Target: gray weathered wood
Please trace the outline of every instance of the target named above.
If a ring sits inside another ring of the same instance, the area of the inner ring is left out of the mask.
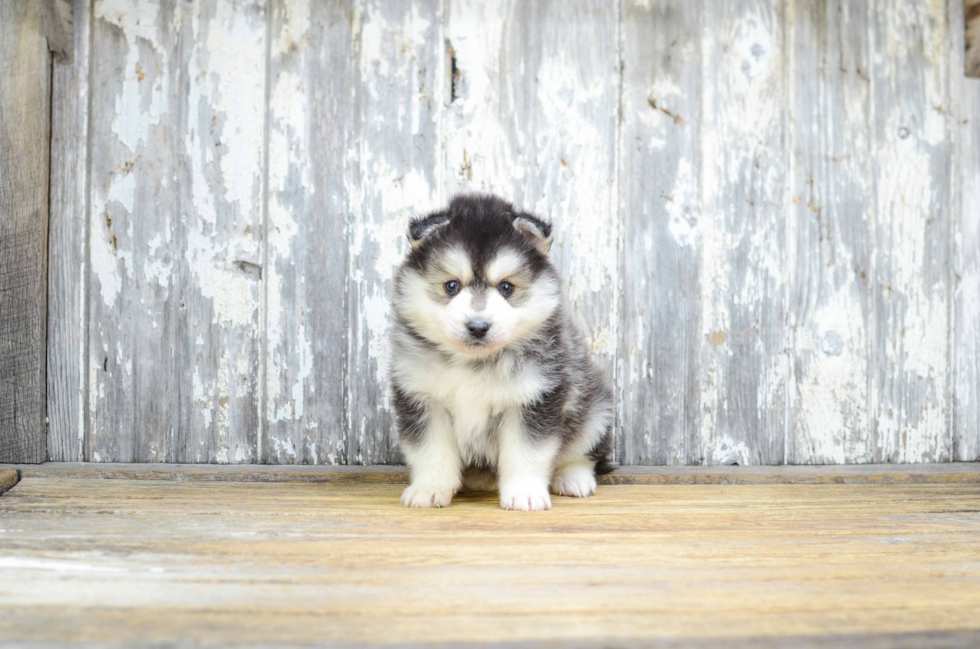
[[[439,2],[435,0],[362,0],[354,4],[356,85],[353,95],[355,114],[350,207],[348,293],[351,307],[348,346],[347,400],[348,438],[345,463],[384,463],[396,458],[386,382],[388,348],[387,331],[391,278],[406,249],[405,231],[410,215],[438,207],[440,199],[436,174],[439,162],[437,119],[444,94],[439,79],[444,69],[444,51]]]
[[[90,3],[74,2],[74,56],[70,63],[54,60],[52,74],[52,120],[48,289],[47,374],[48,459],[58,461],[78,461],[83,459],[85,420],[86,336],[87,224],[89,81]]]
[[[702,292],[701,441],[704,461],[714,464],[768,464],[784,462],[788,363],[787,355],[785,274],[786,202],[785,98],[788,90],[783,57],[786,48],[784,4],[773,0],[744,0],[737,2],[708,2],[704,5],[701,36],[702,110],[700,157]]]
[[[275,3],[272,11],[269,103],[267,252],[263,278],[266,294],[264,371],[265,381],[262,461],[272,463],[346,463],[347,310],[348,252],[346,224],[350,202],[353,110],[350,99],[354,86],[354,42],[352,38],[352,8],[346,0],[323,2]]]
[[[49,337],[51,457],[67,460],[310,463],[396,462],[385,384],[391,274],[405,252],[404,229],[410,215],[438,207],[457,191],[492,191],[556,221],[554,259],[563,273],[572,308],[599,362],[615,380],[618,406],[617,456],[627,463],[919,462],[978,458],[980,448],[980,272],[977,87],[963,76],[965,22],[958,1],[878,0],[874,3],[804,0],[565,2],[210,0],[138,2],[98,0],[76,3],[76,64],[55,67]]]
[[[948,370],[950,209],[949,200],[950,148],[947,119],[950,110],[948,49],[950,37],[944,4],[909,0],[885,0],[876,3],[870,20],[874,41],[872,82],[874,135],[873,140],[876,209],[873,222],[872,301],[873,312],[871,398],[877,462],[931,462],[951,459]]]
[[[952,34],[950,45],[951,95],[953,102],[950,113],[950,136],[954,144],[951,176],[954,189],[951,204],[953,254],[952,265],[952,339],[951,362],[953,403],[952,420],[952,459],[958,461],[980,461],[980,81],[961,76],[956,72],[961,68],[964,49],[956,36],[964,33],[960,26],[963,17],[954,1],[950,7],[950,26]],[[980,11],[979,10],[975,28],[980,31]],[[980,56],[980,42],[977,51]]]
[[[56,55],[65,63],[71,63],[74,55],[75,41],[73,30],[73,5],[82,5],[88,3],[69,0],[40,0],[43,14],[44,33],[48,43],[49,50]],[[84,7],[78,9],[84,11]]]
[[[96,461],[176,461],[175,446],[180,390],[193,390],[193,386],[175,384],[176,348],[182,334],[178,324],[189,303],[175,279],[186,251],[177,247],[180,211],[175,163],[183,133],[180,127],[180,104],[186,90],[180,87],[174,59],[178,56],[175,30],[180,4],[168,1],[131,4],[97,0],[93,3],[93,49],[90,53],[92,115],[90,120],[89,275],[88,397],[89,409],[85,458]]]
[[[870,438],[868,379],[869,367],[871,220],[874,208],[871,145],[870,41],[867,2],[800,0],[787,21],[791,29],[787,54],[791,88],[787,101],[790,113],[788,186],[790,192],[786,278],[789,292],[788,325],[792,341],[786,462],[818,464],[873,461],[875,448]]]
[[[157,274],[144,280],[170,284],[170,293],[159,307],[169,310],[174,328],[172,373],[163,379],[173,381],[176,428],[175,446],[167,449],[181,462],[255,463],[259,417],[263,227],[266,91],[266,3],[262,0],[198,0],[181,3],[177,55],[170,63],[173,99],[172,134],[178,152],[171,161],[180,209],[173,224],[173,243],[163,241]],[[144,254],[154,255],[152,240]]]
[[[0,3],[0,462],[40,462],[46,460],[45,401],[45,354],[50,106],[50,57],[43,33],[41,6],[32,0],[12,0]]]
[[[963,48],[965,55],[963,69],[967,77],[980,78],[980,0],[963,0],[963,29],[958,31],[966,36]],[[957,0],[951,0],[954,11],[958,9]],[[954,68],[954,75],[960,67]],[[958,20],[952,23],[959,26]]]
[[[878,464],[807,466],[640,466],[622,467],[613,473],[598,477],[600,485],[627,484],[693,485],[725,484],[738,485],[789,484],[925,484],[980,483],[980,463],[944,463],[940,464]],[[400,465],[347,465],[325,466],[301,465],[232,465],[48,462],[37,465],[20,465],[0,466],[0,476],[8,470],[28,481],[37,479],[132,480],[191,482],[282,482],[368,484],[405,484],[409,478],[407,467]]]
[[[623,256],[619,393],[621,460],[628,464],[690,464],[704,461],[700,435],[700,362],[703,338],[701,334],[701,225],[703,216],[698,192],[700,172],[698,160],[701,113],[700,3],[664,2],[625,2],[622,17],[622,124],[619,138],[621,206],[623,217]]]

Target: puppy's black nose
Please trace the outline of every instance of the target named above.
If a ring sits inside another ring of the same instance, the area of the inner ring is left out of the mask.
[[[478,321],[470,321],[466,326],[472,336],[477,339],[483,339],[490,328],[490,324],[486,321],[480,320]]]

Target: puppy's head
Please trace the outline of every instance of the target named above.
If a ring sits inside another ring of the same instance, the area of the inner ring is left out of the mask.
[[[457,196],[446,209],[412,221],[407,232],[412,249],[397,273],[394,294],[394,307],[399,316],[417,333],[440,349],[465,356],[483,356],[532,338],[559,306],[559,280],[546,256],[552,241],[552,229],[550,224],[530,214],[521,212],[503,200],[487,196]]]

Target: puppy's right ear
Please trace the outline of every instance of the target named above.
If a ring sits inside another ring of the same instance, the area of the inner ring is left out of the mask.
[[[521,233],[528,242],[544,255],[547,255],[553,241],[553,232],[552,227],[549,223],[527,213],[516,216],[513,220],[513,225],[517,231]]]
[[[423,217],[416,218],[411,221],[408,229],[407,236],[413,249],[418,248],[426,237],[442,227],[448,224],[450,220],[446,214],[439,213]]]

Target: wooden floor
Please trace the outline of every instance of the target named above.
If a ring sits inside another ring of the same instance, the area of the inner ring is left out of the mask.
[[[48,468],[25,470],[21,481],[0,497],[0,643],[55,645],[249,645],[454,644],[478,641],[528,645],[716,647],[743,646],[980,647],[980,473],[975,466],[908,483],[824,484],[627,484],[603,486],[587,501],[555,497],[552,511],[535,513],[502,512],[491,495],[463,495],[443,510],[408,510],[397,503],[402,486],[368,474],[365,480],[250,482],[204,480],[98,479]]]

